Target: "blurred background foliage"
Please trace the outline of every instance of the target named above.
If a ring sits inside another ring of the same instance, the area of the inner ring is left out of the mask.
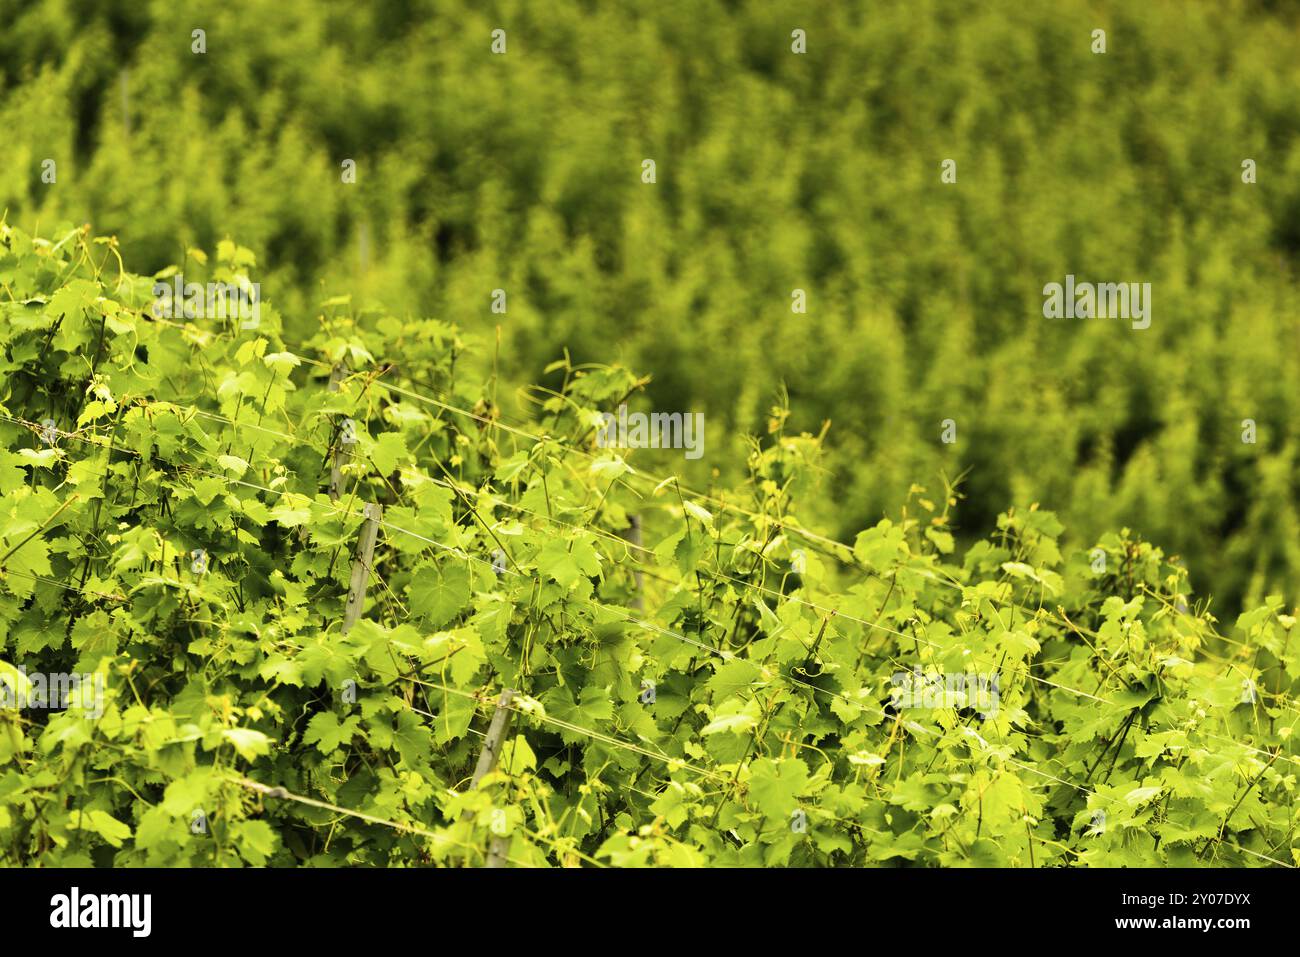
[[[1296,465],[1300,436],[1300,359],[1294,277],[1300,246],[1300,6],[1292,2],[909,0],[772,4],[750,0],[351,3],[295,0],[184,3],[0,0],[0,205],[11,223],[50,235],[58,224],[87,222],[120,238],[128,268],[147,273],[229,236],[257,253],[264,293],[286,316],[286,341],[307,339],[325,300],[342,292],[400,315],[455,321],[475,348],[463,361],[513,387],[532,382],[567,348],[575,362],[620,362],[652,377],[640,407],[706,412],[708,442],[701,462],[671,462],[701,485],[743,475],[747,433],[762,433],[783,390],[791,403],[787,430],[817,432],[830,420],[819,518],[841,540],[898,508],[912,483],[967,474],[955,522],[965,538],[989,534],[999,510],[1036,500],[1059,512],[1080,542],[1126,525],[1181,556],[1221,617],[1275,589],[1300,592]],[[1138,332],[1122,321],[1043,319],[1042,287],[1072,272],[1082,280],[1152,282],[1153,324]],[[523,393],[501,391],[506,416],[531,415]],[[492,29],[507,30],[507,54],[490,53]],[[942,160],[957,160],[958,183],[940,183]],[[791,313],[794,288],[807,290],[808,314]],[[1241,183],[1244,158],[1258,163],[1258,184]],[[790,52],[794,28],[807,31],[807,54]],[[641,182],[642,159],[657,161],[657,183]],[[1244,418],[1258,422],[1258,443],[1242,443]],[[1091,52],[1093,29],[1107,30],[1107,53]],[[191,31],[206,30],[206,54],[191,53]],[[957,443],[939,441],[945,418],[957,421]],[[506,315],[490,312],[495,288],[508,294]],[[342,160],[356,160],[356,184],[341,183]],[[57,183],[40,180],[45,158],[57,160]]]

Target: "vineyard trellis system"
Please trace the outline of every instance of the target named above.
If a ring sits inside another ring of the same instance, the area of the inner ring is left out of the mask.
[[[1060,552],[1061,523],[1040,508],[1007,511],[993,536],[958,553],[949,518],[961,491],[947,482],[936,502],[914,487],[897,520],[883,520],[845,544],[804,527],[799,503],[816,496],[818,436],[786,434],[777,408],[768,440],[754,444],[742,490],[696,492],[593,445],[601,414],[646,384],[627,369],[561,364],[563,389],[537,391],[545,427],[505,419],[490,384],[466,382],[456,363],[465,347],[453,326],[326,303],[315,335],[289,345],[273,307],[253,331],[219,320],[161,320],[148,312],[151,279],[112,269],[116,245],[77,229],[53,244],[0,224],[0,281],[5,382],[0,457],[0,681],[22,699],[34,673],[103,675],[103,701],[0,711],[0,845],[5,863],[555,865],[1295,865],[1296,655],[1280,598],[1239,617],[1233,639],[1188,592],[1186,570],[1122,529],[1077,556]],[[919,708],[899,700],[899,676],[993,675],[995,707],[961,699]],[[247,281],[252,256],[223,242],[210,271],[216,281]]]

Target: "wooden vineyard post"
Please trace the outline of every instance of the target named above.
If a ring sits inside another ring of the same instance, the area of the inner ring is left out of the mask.
[[[364,520],[361,527],[356,555],[353,563],[342,629],[343,634],[347,634],[359,618],[363,610],[368,582],[369,581],[379,525],[382,519],[382,508],[374,504],[366,504],[364,511]]]
[[[501,692],[470,783],[470,790],[476,789],[482,779],[494,769],[511,720],[512,710],[510,706],[514,695],[513,689],[507,688]],[[508,837],[502,837],[494,834],[490,842],[485,867],[504,867],[510,841]],[[466,811],[460,820],[465,821],[470,818],[470,812]]]
[[[503,837],[494,834],[490,841],[485,867],[490,868],[497,868],[505,866],[510,842],[509,837]]]
[[[476,789],[482,778],[492,771],[497,761],[501,745],[510,723],[512,712],[510,706],[514,693],[512,689],[507,688],[503,690],[498,699],[497,706],[489,726],[486,738],[472,777],[470,789]]]
[[[332,456],[329,486],[329,495],[332,501],[337,501],[342,494],[342,465],[349,454],[342,449],[342,437],[346,429],[346,424],[349,420],[344,419],[345,427],[335,439],[334,450]],[[332,369],[328,387],[329,392],[340,392],[341,382],[347,372],[345,363],[341,362]]]

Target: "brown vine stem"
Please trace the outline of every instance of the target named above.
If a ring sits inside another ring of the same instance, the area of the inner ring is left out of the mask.
[[[1203,859],[1205,854],[1216,842],[1222,843],[1225,830],[1233,815],[1269,769],[1281,754],[1281,746],[1275,749],[1271,759],[1259,773],[1254,777],[1220,824],[1219,833],[1215,839],[1208,841],[1198,856]]]

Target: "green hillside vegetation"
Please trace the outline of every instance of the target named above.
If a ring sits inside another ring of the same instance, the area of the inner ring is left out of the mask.
[[[466,356],[483,376],[495,360],[508,413],[531,414],[516,392],[567,347],[575,362],[621,363],[653,377],[645,408],[705,411],[711,439],[693,481],[743,479],[744,434],[761,430],[782,384],[789,390],[792,428],[817,434],[829,419],[823,521],[843,537],[895,510],[912,482],[968,473],[954,525],[966,543],[992,532],[1001,509],[1040,500],[1061,513],[1077,544],[1127,524],[1183,558],[1224,615],[1300,584],[1295,478],[1300,409],[1294,269],[1300,242],[1300,162],[1294,106],[1300,93],[1300,26],[1294,5],[1262,2],[1025,3],[924,0],[862,4],[665,3],[431,4],[338,7],[305,0],[221,4],[6,2],[0,39],[0,203],[16,226],[49,234],[64,220],[118,235],[128,259],[146,273],[231,237],[257,254],[268,294],[306,332],[321,299],[342,292],[406,318],[434,316],[502,343]],[[1042,287],[1070,273],[1097,281],[1151,281],[1153,325],[1042,319]],[[791,290],[806,290],[808,313],[791,313]],[[507,53],[490,53],[494,28],[507,30]],[[957,420],[957,442],[938,441],[945,418]],[[57,159],[57,183],[41,182],[43,159]],[[940,182],[942,160],[956,160],[957,183]],[[807,53],[790,52],[794,28],[806,30]],[[1092,30],[1107,30],[1106,54],[1092,53]],[[193,29],[206,30],[206,54],[191,53]],[[1245,158],[1258,164],[1257,184],[1240,181]],[[493,289],[507,292],[506,314],[490,311]],[[1257,422],[1257,444],[1240,441],[1246,418]],[[656,160],[656,183],[641,182],[644,158]],[[343,160],[356,161],[356,183],[341,183]]]
[[[26,866],[1297,866],[1295,604],[1300,588],[1300,336],[1294,275],[1300,248],[1300,7],[1268,0],[794,3],[431,3],[342,5],[300,0],[192,4],[0,0],[0,864]],[[1047,318],[1043,289],[1067,281],[1150,284],[1148,329],[1123,318]],[[703,452],[604,447],[598,430],[622,404],[635,412],[704,414]],[[191,283],[231,290],[215,309],[160,311],[160,289]]]

